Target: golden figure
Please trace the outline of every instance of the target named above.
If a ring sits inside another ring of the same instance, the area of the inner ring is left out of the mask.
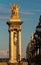
[[[33,41],[34,39],[34,35],[32,35],[30,40]]]
[[[18,16],[18,6],[16,5],[15,7],[13,3],[12,2],[12,15]]]

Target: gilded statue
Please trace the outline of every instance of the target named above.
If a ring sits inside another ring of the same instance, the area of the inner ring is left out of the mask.
[[[18,6],[17,5],[15,6],[12,2],[12,15],[18,16]]]
[[[30,39],[32,41],[34,41],[34,35],[32,35]]]

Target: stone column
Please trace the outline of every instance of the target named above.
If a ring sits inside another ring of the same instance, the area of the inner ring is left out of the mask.
[[[10,31],[9,35],[10,33],[10,36],[9,42],[11,43],[9,43],[10,45],[10,62],[12,62],[13,58],[13,31]]]
[[[19,60],[21,60],[21,30],[19,30],[18,33],[18,38],[19,50]]]
[[[10,31],[10,39],[9,40],[10,44],[9,42],[10,46],[10,58],[9,62],[13,63],[16,62],[17,62],[16,59],[16,45],[14,43],[14,31]]]

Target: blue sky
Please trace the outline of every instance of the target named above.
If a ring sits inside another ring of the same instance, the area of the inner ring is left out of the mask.
[[[11,12],[11,6],[12,2],[19,5],[19,14],[20,18],[23,22],[22,27],[22,56],[25,57],[26,48],[28,43],[30,39],[30,36],[33,35],[31,34],[35,32],[37,24],[38,24],[40,15],[41,15],[41,0],[0,0],[0,50],[4,50],[2,49],[6,50],[7,49],[8,51],[9,47],[9,38],[8,27],[6,23],[10,18]]]

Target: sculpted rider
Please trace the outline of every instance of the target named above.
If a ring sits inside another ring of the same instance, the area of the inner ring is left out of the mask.
[[[15,7],[13,3],[12,2],[12,15],[18,16],[18,6],[16,5]]]

